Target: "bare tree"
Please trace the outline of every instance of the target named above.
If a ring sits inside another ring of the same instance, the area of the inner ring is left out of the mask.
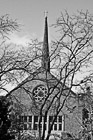
[[[6,48],[10,47],[7,45],[7,47],[6,47],[5,43],[8,38],[9,40],[9,33],[10,33],[16,30],[16,31],[19,30],[19,26],[16,20],[14,20],[10,19],[8,15],[3,15],[5,16],[1,16],[0,19],[0,91],[2,87],[3,90],[3,85],[5,85],[5,81],[4,78],[2,78],[5,74],[5,72],[6,74],[9,67],[9,64],[11,64],[10,60],[11,61],[13,56],[13,52],[11,55],[11,51],[9,55],[9,51],[6,50]],[[6,80],[7,82],[7,77]]]
[[[56,47],[54,48],[56,49],[52,52],[55,52],[51,57],[54,63],[52,69],[56,69],[56,73],[55,71],[52,71],[55,72],[64,85],[68,87],[72,90],[76,88],[74,87],[77,87],[77,90],[75,90],[76,94],[78,91],[79,86],[81,89],[81,84],[85,84],[84,83],[89,80],[89,76],[86,77],[85,74],[86,73],[90,74],[92,77],[91,65],[92,67],[93,53],[93,45],[92,47],[93,39],[93,16],[88,13],[90,12],[86,11],[86,12],[81,11],[76,14],[78,15],[74,15],[70,16],[68,12],[66,10],[65,14],[61,13],[61,15],[58,19],[56,23],[56,24],[53,25],[57,30],[59,38],[55,39],[57,40],[53,42],[53,44],[52,48]],[[79,79],[80,72],[83,75],[81,80],[81,76]],[[60,91],[63,93],[61,95],[63,96],[64,91]],[[65,87],[62,89],[66,89]],[[69,97],[69,94],[68,95]],[[72,108],[73,110],[73,107]]]
[[[41,56],[41,54],[37,54],[35,48],[35,46],[39,46],[41,45],[37,43],[37,40],[35,40],[31,43],[33,44],[30,44],[30,48],[29,49],[28,45],[26,49],[23,47],[19,49],[20,48],[16,48],[16,45],[7,44],[5,41],[3,44],[1,42],[0,51],[0,92],[9,93],[9,91],[17,85],[24,79],[40,66],[40,64],[39,60]],[[12,31],[11,27],[12,28],[14,29],[16,28],[14,25],[14,28],[12,27],[11,26],[13,26],[13,25],[10,26],[10,30],[8,28],[7,30]],[[11,87],[11,89],[8,88]],[[5,31],[4,34],[6,33]],[[7,33],[6,35],[8,36]]]
[[[55,116],[49,129],[48,134],[46,138],[48,140],[52,129],[52,127],[59,112],[63,110],[64,106],[66,106],[67,102],[70,100],[68,100],[72,95],[72,99],[74,97],[73,94],[72,90],[76,87],[78,87],[80,84],[85,82],[84,80],[79,79],[78,74],[86,71],[90,69],[87,69],[91,66],[91,62],[93,58],[93,45],[92,47],[93,39],[93,16],[88,13],[90,12],[86,11],[86,12],[81,11],[76,14],[78,15],[74,15],[70,16],[68,12],[66,10],[65,14],[61,13],[61,15],[58,19],[56,23],[57,24],[52,25],[57,29],[59,37],[60,38],[57,38],[55,42],[54,40],[51,48],[53,49],[53,50],[50,56],[52,67],[51,66],[51,71],[55,72],[59,78],[59,83],[58,81],[56,85],[55,83],[50,93],[50,89],[49,84],[47,84],[48,88],[48,95],[42,105],[40,109],[40,115],[42,116],[44,109],[44,117],[45,115],[44,121],[46,118],[47,114],[48,114],[51,107],[55,105]],[[41,139],[44,139],[45,135],[45,133],[43,130],[43,134]],[[61,81],[62,83],[62,84],[61,88],[58,88],[58,86]],[[57,88],[57,89],[54,95],[54,90]],[[47,107],[45,107],[47,103],[48,101],[48,103]],[[72,108],[73,110],[73,105]]]
[[[28,78],[11,91],[10,94],[14,91],[18,89],[19,89],[25,92],[29,95],[32,102],[31,107],[34,111],[38,112],[40,117],[39,120],[39,126],[38,124],[39,132],[39,139],[41,140],[45,139],[48,140],[50,136],[52,129],[53,126],[59,113],[62,112],[64,115],[64,108],[69,107],[70,98],[73,104],[70,107],[70,111],[72,108],[72,112],[75,108],[75,103],[77,95],[73,92],[74,87],[79,87],[81,83],[84,83],[85,81],[78,78],[79,73],[84,71],[84,69],[90,67],[92,58],[93,50],[92,44],[93,38],[93,16],[88,13],[90,12],[86,11],[86,12],[81,11],[76,14],[78,15],[74,15],[70,16],[66,10],[65,14],[61,13],[61,15],[53,26],[57,29],[59,37],[54,41],[53,42],[52,41],[50,58],[51,62],[51,72],[55,74],[56,74],[57,78],[51,75],[49,79],[49,73],[46,71],[42,69],[38,69],[38,70],[32,73],[30,73],[32,77],[31,79]],[[43,96],[45,97],[40,97],[43,99],[39,103],[35,95],[31,90],[30,85],[26,84],[27,83],[34,80],[34,77],[36,80],[40,80],[44,82],[46,86],[47,90],[47,95]],[[53,117],[49,127],[47,136],[45,137],[46,118],[50,112],[53,112]],[[30,59],[30,63],[26,63],[22,68],[27,70],[28,72],[28,64],[32,64],[33,67],[33,59]],[[37,62],[38,51],[35,51],[35,65]],[[42,78],[37,78],[39,73],[43,73],[44,75],[44,79]],[[42,116],[44,118],[43,129],[41,133],[41,128]],[[18,69],[20,68],[18,65]],[[29,61],[24,61],[27,62]]]

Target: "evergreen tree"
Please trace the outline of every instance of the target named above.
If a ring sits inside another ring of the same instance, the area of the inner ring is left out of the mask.
[[[0,97],[0,140],[9,140],[13,139],[14,135],[13,137],[9,132],[9,129],[11,125],[11,121],[9,117],[9,114],[11,110],[8,108],[10,108],[10,104],[8,100],[4,97]]]

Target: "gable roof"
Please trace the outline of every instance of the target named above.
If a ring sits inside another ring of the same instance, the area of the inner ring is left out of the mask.
[[[56,87],[57,86],[61,88],[63,85],[63,83],[53,75],[49,72],[43,68],[42,67],[38,69],[29,76],[24,80],[20,83],[13,89],[9,92],[9,95],[8,94],[5,96],[8,96],[12,94],[13,92],[25,85],[25,84],[35,80],[37,80],[41,81],[45,83],[50,87],[54,87],[55,86]],[[71,94],[74,96],[76,96],[76,93],[71,90]],[[65,84],[65,89],[63,90],[67,90],[65,91],[69,90],[69,86],[68,88]]]

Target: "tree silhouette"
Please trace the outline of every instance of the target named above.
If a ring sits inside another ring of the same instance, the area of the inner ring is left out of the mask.
[[[6,99],[5,97],[1,97],[0,100],[0,140],[10,140],[15,136],[13,136],[9,133],[9,129],[11,125],[11,121],[9,115],[11,111],[9,108],[10,108],[10,104]]]

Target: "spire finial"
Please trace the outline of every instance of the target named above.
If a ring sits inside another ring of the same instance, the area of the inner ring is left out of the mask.
[[[44,16],[47,17],[48,15],[48,11],[44,11]]]

